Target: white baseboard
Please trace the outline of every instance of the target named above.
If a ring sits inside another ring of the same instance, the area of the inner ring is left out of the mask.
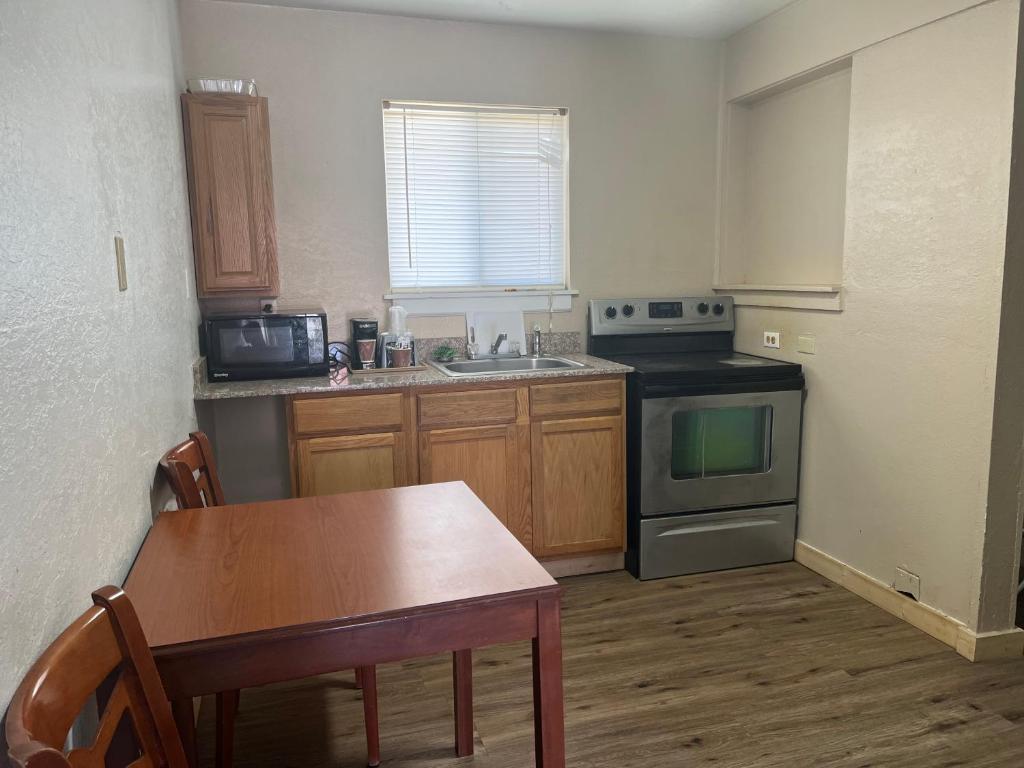
[[[794,559],[799,563],[946,644],[970,661],[982,661],[1003,658],[1014,658],[1024,656],[1024,630],[1015,628],[1003,631],[978,634],[959,621],[930,606],[916,601],[896,591],[891,587],[815,548],[798,539]]]

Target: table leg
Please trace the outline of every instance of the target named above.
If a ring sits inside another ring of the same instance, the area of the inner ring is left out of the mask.
[[[472,652],[470,648],[453,652],[453,679],[455,710],[455,743],[456,755],[460,757],[472,755],[474,751],[473,696],[472,661]]]
[[[357,668],[357,676],[362,691],[364,714],[364,722],[367,744],[367,763],[372,768],[380,765],[379,726],[376,675],[376,667]]]
[[[536,764],[538,768],[565,768],[564,713],[562,678],[562,663],[560,625],[560,599],[555,597],[538,600],[537,606],[538,616],[537,636],[532,641]]]
[[[233,764],[233,751],[235,724],[239,703],[239,690],[221,692],[216,695],[216,753],[215,762],[216,768],[230,768]]]
[[[190,766],[194,768],[198,765],[197,756],[197,745],[195,721],[195,712],[193,706],[193,701],[191,697],[186,697],[171,701],[173,716],[183,743],[185,754]]]

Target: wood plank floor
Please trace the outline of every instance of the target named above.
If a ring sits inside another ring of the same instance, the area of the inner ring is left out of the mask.
[[[1024,659],[971,665],[941,644],[793,562],[781,565],[639,583],[623,572],[566,579],[563,624],[568,765],[580,768],[710,766],[863,767],[1024,766]],[[475,654],[476,756],[459,760],[454,758],[450,659],[438,656],[379,668],[382,757],[389,768],[429,768],[452,765],[515,768],[533,765],[530,654],[526,643],[481,650]],[[360,766],[366,764],[360,700],[350,671],[318,678],[243,692],[236,744],[236,765],[240,768],[263,766]],[[212,766],[212,701],[206,701],[200,715],[204,765]]]

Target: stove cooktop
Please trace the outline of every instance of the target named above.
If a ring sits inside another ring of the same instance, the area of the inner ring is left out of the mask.
[[[588,353],[630,366],[636,371],[632,379],[645,385],[712,386],[721,384],[731,390],[749,385],[752,391],[763,384],[769,392],[781,388],[802,387],[802,365],[732,351],[735,327],[733,299],[725,296],[697,297],[652,299],[641,298],[592,300],[589,304]]]
[[[633,367],[639,375],[645,379],[667,377],[699,380],[732,381],[752,379],[777,378],[796,376],[801,373],[802,365],[729,351],[714,351],[710,352],[692,352],[608,355],[608,359]]]

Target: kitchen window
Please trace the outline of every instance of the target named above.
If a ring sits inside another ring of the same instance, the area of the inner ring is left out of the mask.
[[[390,282],[392,294],[524,290],[555,292],[567,288],[567,115],[565,109],[443,104],[389,101],[383,108]]]

